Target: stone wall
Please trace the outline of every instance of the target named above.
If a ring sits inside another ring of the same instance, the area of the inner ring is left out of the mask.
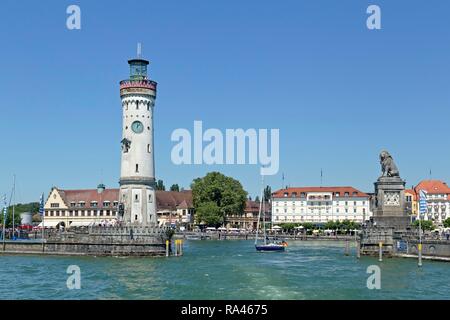
[[[27,241],[6,241],[1,247],[0,253],[13,254],[38,254],[71,255],[115,256],[163,256],[166,252],[166,240],[168,240],[167,232],[166,228],[137,227],[125,227],[123,228],[101,228],[81,229],[74,232],[52,232],[46,236],[45,240],[40,239]]]

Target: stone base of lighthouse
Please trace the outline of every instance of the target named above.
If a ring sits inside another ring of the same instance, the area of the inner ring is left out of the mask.
[[[156,193],[154,185],[154,181],[150,179],[146,180],[139,179],[139,180],[131,178],[130,179],[122,178],[120,182],[120,202],[123,204],[124,208],[122,220],[126,225],[153,226],[157,225],[156,206]]]

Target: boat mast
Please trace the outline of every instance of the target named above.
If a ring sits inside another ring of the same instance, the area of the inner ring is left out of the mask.
[[[257,225],[256,236],[255,241],[255,245],[257,245],[259,232],[260,224],[261,215],[262,207],[263,188],[264,182],[264,176],[262,176],[262,183],[261,194],[259,210]]]
[[[12,197],[13,195],[12,210],[12,225],[13,237],[14,239],[15,225],[15,189],[16,177],[14,173],[13,178],[13,192]]]
[[[262,198],[261,199],[263,210],[263,218],[264,234],[264,245],[267,245],[266,227],[266,223],[265,210],[265,200],[266,199]]]

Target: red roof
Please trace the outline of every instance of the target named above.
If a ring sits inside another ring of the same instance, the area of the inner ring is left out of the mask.
[[[450,189],[446,183],[440,180],[422,180],[414,189],[416,193],[417,194],[420,190],[424,190],[429,194],[447,194],[447,199],[450,200]]]
[[[428,193],[433,194],[450,194],[450,189],[445,182],[438,180],[423,180],[415,187],[415,191],[424,190]]]
[[[343,187],[303,187],[291,188],[279,190],[273,193],[273,198],[286,198],[285,194],[287,193],[287,198],[292,197],[292,193],[297,193],[297,197],[300,197],[301,193],[305,193],[305,194],[309,193],[322,192],[328,192],[332,193],[336,198],[336,193],[339,193],[339,197],[345,197],[345,194],[348,193],[348,197],[368,197],[368,194],[362,192],[354,188],[349,186]]]
[[[97,202],[97,208],[103,208],[103,202],[108,201],[111,203],[110,205],[112,208],[113,202],[118,201],[119,197],[119,189],[105,189],[102,193],[98,193],[97,189],[85,189],[83,190],[58,190],[66,204],[68,207],[73,202],[77,203],[85,201],[85,207],[90,207],[91,202]]]
[[[245,211],[247,213],[258,213],[260,208],[260,202],[255,201],[251,200],[247,200],[246,202],[246,206]],[[265,211],[267,212],[271,212],[271,204],[268,202],[266,202],[264,206],[265,206]]]

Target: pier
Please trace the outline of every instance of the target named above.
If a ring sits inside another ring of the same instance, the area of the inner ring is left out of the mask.
[[[37,234],[29,234],[36,237],[27,239],[13,240],[6,240],[2,241],[2,250],[0,250],[0,254],[28,254],[90,256],[166,256],[166,241],[170,240],[170,230],[166,228],[150,227],[94,227],[92,228],[82,228],[71,231],[61,231],[53,230],[49,232],[46,231],[44,238],[37,238]]]

